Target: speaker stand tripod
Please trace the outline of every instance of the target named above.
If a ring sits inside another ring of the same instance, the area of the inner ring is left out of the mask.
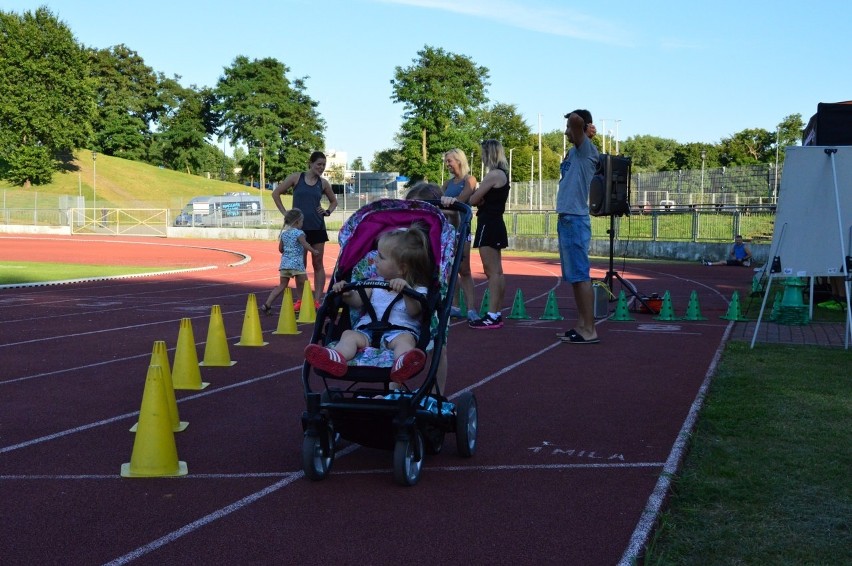
[[[617,279],[621,283],[622,287],[627,289],[633,297],[634,297],[650,312],[655,312],[648,304],[644,298],[638,294],[634,286],[623,278],[619,273],[614,270],[614,248],[615,226],[615,215],[610,215],[610,227],[608,231],[609,235],[609,270],[605,273],[604,282],[611,291],[613,282]]]

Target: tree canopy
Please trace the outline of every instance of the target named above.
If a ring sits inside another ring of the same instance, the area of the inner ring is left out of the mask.
[[[85,146],[91,134],[91,124],[95,111],[94,87],[88,73],[85,52],[76,42],[70,30],[45,8],[20,15],[0,11],[0,118],[0,177],[12,183],[24,186],[47,183],[76,147]]]
[[[486,91],[489,69],[475,64],[469,57],[455,54],[426,45],[408,68],[396,67],[392,84],[393,89],[392,100],[403,105],[403,123],[397,139],[402,163],[401,171],[413,180],[439,177],[443,161],[441,157],[443,152],[454,147],[463,147],[472,145],[470,124],[475,111],[486,102]]]
[[[179,76],[168,78],[148,66],[137,52],[122,43],[102,50],[78,45],[70,30],[46,8],[20,14],[0,12],[0,178],[23,187],[50,182],[53,173],[71,162],[74,149],[85,148],[195,174],[218,171],[221,179],[232,177],[235,162],[242,167],[242,176],[275,180],[306,166],[311,151],[324,150],[325,122],[318,111],[318,102],[308,94],[307,77],[288,78],[289,67],[274,58],[236,57],[213,88],[181,85]],[[566,145],[561,129],[541,134],[541,144],[514,104],[488,100],[489,70],[466,56],[425,44],[408,67],[394,67],[391,100],[402,105],[401,124],[390,148],[375,152],[370,163],[372,170],[398,171],[415,181],[426,178],[438,182],[444,175],[442,153],[456,146],[467,153],[472,170],[479,173],[479,141],[490,138],[500,139],[511,162],[514,179],[557,178]],[[799,143],[804,122],[798,113],[784,117],[773,131],[750,127],[713,143],[682,143],[649,135],[638,135],[621,142],[621,152],[631,157],[634,171],[656,171],[783,162],[782,148]],[[212,139],[230,139],[235,156],[231,160]],[[360,155],[352,163],[352,169],[366,169]]]
[[[238,56],[217,83],[215,93],[218,101],[214,110],[221,112],[223,131],[233,144],[241,143],[249,148],[248,155],[240,163],[244,171],[260,176],[261,163],[266,163],[266,178],[283,179],[286,174],[306,166],[311,152],[324,149],[323,134],[325,123],[316,109],[318,105],[306,92],[305,77],[292,81],[287,78],[288,66],[272,58],[250,60],[244,56]]]
[[[105,154],[136,160],[146,160],[152,136],[150,127],[165,111],[164,102],[160,96],[160,86],[157,74],[147,65],[139,54],[124,45],[119,45],[106,49],[89,51],[89,62],[94,83],[97,85],[97,96],[98,114],[93,123],[94,136],[92,142],[93,148]]]

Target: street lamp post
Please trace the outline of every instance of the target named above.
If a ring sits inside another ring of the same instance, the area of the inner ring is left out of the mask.
[[[509,182],[509,183],[511,187],[512,179],[512,155],[515,148],[510,148],[509,151],[509,176],[508,174]],[[517,191],[513,191],[515,194],[515,198],[516,200],[517,198]],[[517,200],[515,202],[515,204],[517,204]]]
[[[539,210],[543,209],[542,208],[542,199],[543,195],[542,186],[543,181],[542,160],[542,116],[540,113],[538,116],[538,123],[539,127],[538,140],[539,157],[538,161],[539,169]]]
[[[531,152],[531,172],[529,186],[529,209],[532,210],[533,208],[533,197],[534,175],[534,161],[535,159],[534,152]]]
[[[619,134],[618,132],[619,124],[621,120],[616,118],[615,123],[616,123],[615,136],[616,147],[615,152],[616,155],[619,155]]]
[[[265,188],[265,182],[264,175],[265,177],[263,154],[263,147],[261,146],[258,151],[259,155],[259,194],[261,206],[262,211],[263,196],[263,192]]]
[[[700,194],[700,198],[701,202],[698,204],[703,204],[704,196],[704,174],[705,170],[706,150],[702,150],[701,153],[702,166],[701,171]]]
[[[773,193],[773,200],[772,204],[777,204],[778,181],[779,165],[780,128],[781,126],[776,126],[776,154],[775,161]]]
[[[607,130],[607,121],[615,122],[615,154],[619,154],[619,138],[618,129],[621,119],[617,119],[607,118],[605,119],[601,118],[602,127],[601,132],[603,137],[602,142],[602,148],[604,153],[608,153],[612,151],[613,134],[612,130]],[[609,137],[609,142],[607,145],[607,137]]]
[[[93,150],[92,152],[93,166],[93,219],[94,217],[96,207],[97,209],[96,200],[96,162],[97,152]]]

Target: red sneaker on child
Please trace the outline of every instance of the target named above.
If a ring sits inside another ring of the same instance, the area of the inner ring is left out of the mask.
[[[323,347],[317,344],[308,344],[304,351],[306,359],[311,365],[336,377],[340,377],[346,374],[348,367],[346,360],[334,349]]]
[[[390,374],[390,379],[397,383],[401,383],[413,376],[421,370],[425,364],[426,356],[422,350],[417,349],[413,349],[399,356],[393,365]]]

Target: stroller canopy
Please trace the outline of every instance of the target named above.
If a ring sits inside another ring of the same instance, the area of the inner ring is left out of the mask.
[[[389,230],[407,227],[416,222],[420,223],[428,228],[430,250],[434,264],[438,266],[440,280],[443,284],[448,280],[455,252],[455,230],[439,208],[427,202],[414,200],[382,199],[363,206],[349,218],[339,232],[338,239],[341,249],[337,264],[337,270],[340,276],[348,277],[357,264],[370,252],[375,249],[380,235]]]

